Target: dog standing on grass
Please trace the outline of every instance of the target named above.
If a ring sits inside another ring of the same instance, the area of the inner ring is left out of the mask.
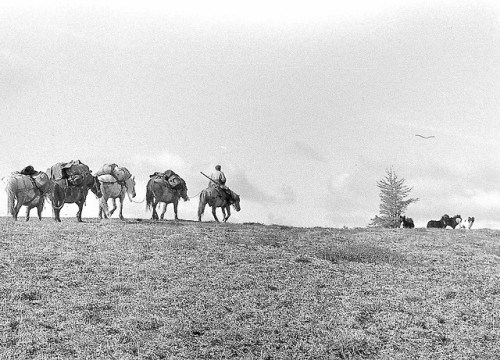
[[[405,216],[400,216],[400,228],[406,228],[413,229],[414,227],[414,223],[412,218],[408,218]]]
[[[462,229],[466,229],[470,230],[475,220],[475,218],[473,217],[468,217],[467,220],[464,220],[460,223],[459,228]]]

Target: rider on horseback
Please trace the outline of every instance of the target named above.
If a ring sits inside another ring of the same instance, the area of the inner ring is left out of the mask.
[[[226,181],[226,179],[225,175],[221,170],[221,165],[217,165],[215,166],[215,170],[210,176],[209,187],[214,188],[216,188],[221,196],[227,200],[231,199],[231,193],[229,188],[225,185]]]

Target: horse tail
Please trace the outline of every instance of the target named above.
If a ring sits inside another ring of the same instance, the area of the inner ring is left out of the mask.
[[[45,202],[47,198],[47,194],[44,194],[44,193],[40,195],[40,198],[38,206],[40,206],[43,210],[45,207]]]
[[[6,181],[6,187],[5,189],[7,193],[8,201],[8,210],[7,208],[8,213],[13,215],[15,211],[15,200],[17,197],[17,184],[15,178],[10,177]]]
[[[152,189],[152,185],[151,180],[150,180],[147,185],[146,194],[146,209],[149,210],[150,210],[154,201],[154,195]]]
[[[41,197],[43,198],[42,202],[43,206],[44,209],[45,207],[45,203],[50,201],[50,194],[53,192],[54,186],[51,180],[49,180],[49,185],[46,191],[42,192]]]
[[[51,190],[52,194],[52,198],[51,199],[48,193],[47,196],[51,202],[52,204],[52,208],[55,210],[60,210],[64,206],[66,197],[66,189],[61,186],[61,185],[54,182],[53,181]],[[59,203],[60,200],[60,205]]]
[[[204,190],[203,189],[199,195],[198,217],[201,222],[201,216],[203,215],[205,207],[207,203],[207,192]]]

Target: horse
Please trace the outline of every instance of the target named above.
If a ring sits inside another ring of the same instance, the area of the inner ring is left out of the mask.
[[[8,199],[8,213],[10,213],[15,221],[17,221],[18,214],[22,206],[26,206],[26,215],[25,220],[29,222],[31,209],[36,207],[39,220],[42,220],[42,212],[44,205],[45,198],[48,193],[44,192],[37,187],[34,180],[29,176],[18,173],[14,173],[5,179],[6,185],[6,191]],[[49,180],[47,174],[42,172],[38,173],[45,177],[49,184]]]
[[[159,218],[156,209],[157,204],[161,202],[166,203],[161,214],[160,219],[163,220],[168,204],[173,202],[174,208],[175,220],[178,220],[178,214],[177,210],[180,197],[185,201],[189,200],[187,193],[187,187],[183,179],[182,182],[182,188],[179,190],[173,188],[167,184],[167,181],[155,181],[155,178],[150,178],[147,184],[146,191],[146,209],[148,210],[152,207],[152,220],[159,220]]]
[[[85,203],[89,188],[98,198],[102,197],[101,186],[99,179],[95,176],[89,173],[81,175],[82,184],[78,186],[68,186],[67,179],[52,180],[53,188],[52,186],[52,191],[49,195],[52,205],[54,218],[56,222],[61,222],[60,215],[60,211],[65,203],[74,203],[78,205],[78,210],[76,216],[78,222],[82,222],[82,210]]]
[[[136,196],[135,185],[135,177],[130,177],[124,181],[116,181],[113,175],[102,175],[98,177],[100,184],[100,188],[102,195],[99,202],[99,217],[101,220],[104,214],[105,218],[111,217],[114,212],[117,208],[116,201],[117,197],[120,201],[119,218],[124,221],[123,212],[123,204],[126,193],[131,201]],[[111,210],[108,209],[108,199],[112,199],[113,207]]]
[[[466,229],[470,230],[475,220],[475,218],[473,217],[468,217],[467,219],[462,221],[459,225],[459,228],[462,229]]]
[[[408,218],[405,216],[400,216],[400,223],[402,228],[406,228],[413,229],[414,227],[414,223],[412,218]]]
[[[461,215],[455,215],[454,217],[448,218],[446,225],[452,227],[454,230],[462,221]]]
[[[240,212],[240,199],[239,195],[232,191],[228,189],[227,190],[230,195],[228,200],[225,195],[222,195],[216,187],[209,187],[201,191],[199,204],[198,211],[198,220],[201,221],[202,216],[204,212],[205,207],[207,204],[212,207],[212,213],[215,220],[219,223],[216,213],[216,208],[220,207],[224,216],[223,221],[226,222],[231,215],[230,207],[232,204],[236,211]]]
[[[445,229],[448,224],[450,218],[449,217],[446,213],[445,215],[443,215],[439,221],[434,220],[430,220],[427,224],[427,228],[441,228]]]

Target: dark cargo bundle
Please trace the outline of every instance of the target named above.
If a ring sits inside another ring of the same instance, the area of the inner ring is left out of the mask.
[[[175,190],[181,190],[185,188],[186,188],[186,184],[184,180],[178,175],[176,173],[169,169],[162,173],[160,172],[155,172],[154,174],[150,175],[150,178],[154,178],[154,181],[162,183],[166,183],[167,186]]]
[[[84,182],[85,176],[91,173],[89,167],[78,160],[65,163],[57,163],[47,170],[47,173],[50,178],[57,181],[63,179],[68,181],[68,185],[81,186]]]

